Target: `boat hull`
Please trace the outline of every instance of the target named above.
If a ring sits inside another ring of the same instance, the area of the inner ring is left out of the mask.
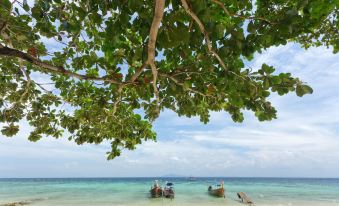
[[[164,189],[163,194],[164,197],[167,198],[172,198],[170,199],[174,198],[175,194],[173,190],[171,189]]]
[[[217,197],[225,197],[225,196],[224,192],[225,194],[224,188],[220,188],[216,189],[209,189],[208,192],[210,195]]]
[[[152,188],[150,191],[151,197],[154,198],[162,197],[163,192],[161,188],[159,187],[155,187],[157,188]]]

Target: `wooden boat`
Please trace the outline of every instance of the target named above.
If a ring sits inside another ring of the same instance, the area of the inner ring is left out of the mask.
[[[166,184],[163,191],[163,195],[165,198],[169,198],[173,199],[175,195],[174,186],[174,184],[170,182],[166,182]]]
[[[224,197],[225,199],[225,195],[224,184],[223,181],[220,185],[210,186],[208,188],[208,193],[213,196],[220,197]]]
[[[155,180],[153,186],[151,188],[150,193],[152,198],[157,198],[162,196],[163,192],[162,188],[160,187],[157,180]]]

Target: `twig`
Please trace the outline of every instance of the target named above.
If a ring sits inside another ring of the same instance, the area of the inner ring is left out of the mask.
[[[163,73],[159,73],[159,76],[165,77],[171,80],[178,85],[182,87],[184,87],[184,84],[182,83],[177,79],[173,76]],[[201,92],[192,88],[188,88],[190,87],[186,88],[183,88],[194,93],[196,93],[202,96],[207,97],[213,97],[210,95],[208,95]]]
[[[147,65],[147,62],[146,62],[144,63],[143,63],[141,67],[135,72],[137,73],[134,73],[129,81],[129,82],[133,82],[140,76],[144,69]]]
[[[25,76],[27,81],[26,88],[24,92],[20,98],[19,102],[22,103],[29,92],[30,86],[32,81],[28,73],[23,67],[22,60],[19,60],[20,68],[22,72],[23,72]]]
[[[121,94],[123,89],[123,85],[119,85],[117,92],[119,96],[114,103],[113,108],[113,114],[112,112],[113,116],[114,116],[116,112],[118,104],[120,103],[122,98]]]
[[[212,0],[212,1],[220,6],[228,16],[238,17],[239,18],[246,19],[261,20],[266,22],[270,24],[276,24],[272,22],[267,19],[266,19],[262,17],[248,16],[244,16],[237,14],[229,12],[229,11],[225,6],[223,3],[218,0]]]

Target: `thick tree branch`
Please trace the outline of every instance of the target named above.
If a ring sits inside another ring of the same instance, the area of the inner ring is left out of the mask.
[[[153,87],[157,103],[157,113],[159,113],[159,107],[160,101],[159,92],[157,86],[157,79],[158,73],[157,68],[155,64],[155,52],[157,36],[158,32],[164,13],[165,4],[165,0],[156,0],[155,3],[155,10],[153,19],[150,31],[148,45],[148,58],[147,62],[150,66],[152,71],[153,79]]]
[[[212,1],[220,6],[228,16],[236,17],[244,19],[261,20],[266,22],[270,24],[276,24],[272,22],[267,19],[263,18],[263,17],[247,16],[243,16],[238,14],[232,13],[227,9],[223,3],[218,0],[212,0]]]
[[[102,81],[111,83],[116,84],[124,84],[115,80],[103,77],[93,77],[79,74],[66,70],[62,67],[60,66],[56,66],[43,62],[40,60],[28,54],[18,50],[9,48],[10,47],[0,47],[0,56],[15,57],[24,60],[33,64],[41,68],[46,71],[51,72],[57,73],[63,75],[72,77],[83,80],[87,80]]]
[[[191,10],[188,4],[187,0],[181,0],[183,6],[185,10],[194,21],[195,21],[204,37],[205,40],[208,48],[209,53],[210,53],[217,59],[219,63],[226,71],[228,70],[224,62],[221,58],[213,48],[212,43],[209,37],[208,33],[205,28],[203,24],[196,14]]]

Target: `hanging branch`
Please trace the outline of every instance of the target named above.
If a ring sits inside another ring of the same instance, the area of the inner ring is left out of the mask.
[[[153,19],[150,31],[148,45],[148,57],[147,61],[148,65],[150,65],[152,71],[153,79],[153,89],[154,91],[157,104],[157,115],[159,115],[160,111],[160,102],[159,91],[157,87],[157,79],[158,73],[157,68],[155,64],[155,50],[156,46],[155,46],[157,38],[159,28],[163,17],[165,5],[165,0],[156,0],[155,5],[155,10]]]

